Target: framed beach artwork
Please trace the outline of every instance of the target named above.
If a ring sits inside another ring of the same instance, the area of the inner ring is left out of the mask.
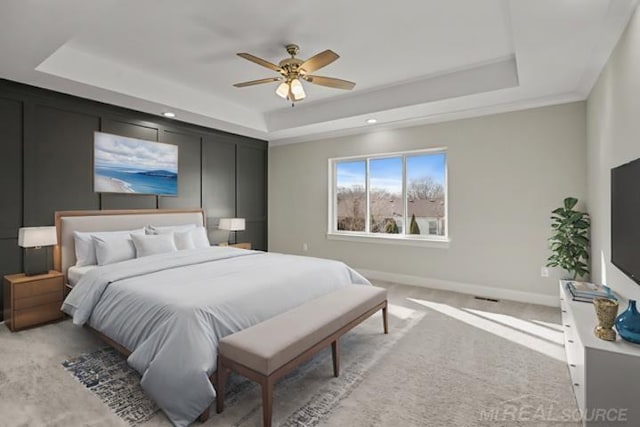
[[[94,191],[101,193],[116,193],[176,196],[178,189],[177,185],[178,177],[178,146],[170,144],[161,143],[109,134],[100,132],[94,132]]]

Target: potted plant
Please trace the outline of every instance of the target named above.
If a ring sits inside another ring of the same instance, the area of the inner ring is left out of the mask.
[[[567,271],[573,280],[579,277],[586,277],[589,273],[589,235],[590,220],[588,214],[574,209],[579,200],[570,196],[564,199],[564,206],[556,209],[552,211],[552,227],[554,234],[550,239],[552,254],[548,259],[547,267],[559,267]]]

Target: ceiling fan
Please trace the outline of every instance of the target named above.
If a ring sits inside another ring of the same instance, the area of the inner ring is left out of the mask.
[[[248,53],[239,53],[236,55],[281,74],[281,76],[262,79],[239,83],[232,85],[238,88],[273,82],[281,82],[276,91],[277,95],[293,103],[303,100],[306,96],[301,80],[318,85],[339,89],[350,90],[355,87],[355,83],[341,79],[312,75],[312,73],[330,64],[340,57],[335,52],[328,50],[319,53],[304,61],[295,57],[299,51],[299,46],[294,44],[290,44],[285,47],[291,57],[283,60],[277,65]]]

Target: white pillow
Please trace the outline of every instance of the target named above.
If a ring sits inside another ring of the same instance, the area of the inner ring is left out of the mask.
[[[172,227],[154,227],[154,235],[173,234],[176,247],[179,250],[210,247],[210,243],[208,239],[207,231],[203,226],[197,227],[193,224],[188,226],[178,226],[177,229],[171,230]]]
[[[93,236],[93,240],[95,247],[97,263],[101,266],[136,258],[136,252],[132,240],[129,236],[110,236],[106,238],[95,236]],[[137,234],[131,234],[132,237]]]
[[[188,230],[184,231],[174,232],[174,242],[176,246],[177,250],[181,250],[192,249],[196,248],[192,236],[192,230]]]
[[[176,244],[175,246],[173,233],[169,234],[147,235],[131,235],[138,258],[158,254],[177,251]]]
[[[159,234],[165,234],[174,232],[183,231],[189,230],[194,228],[197,226],[194,224],[182,224],[184,225],[166,226],[161,226],[147,225],[145,228],[146,234],[150,235]]]
[[[196,229],[189,231],[195,248],[205,248],[210,247],[210,243],[208,237],[207,231],[204,227],[200,226],[195,228]]]
[[[127,238],[132,234],[144,234],[145,232],[144,228],[132,230],[107,232],[84,232],[74,231],[75,250],[76,258],[76,266],[81,267],[81,266],[94,265],[98,264],[96,254],[96,247],[92,237],[106,238],[122,236],[126,236]]]

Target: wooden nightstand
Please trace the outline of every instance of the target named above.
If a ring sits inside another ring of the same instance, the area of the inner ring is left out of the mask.
[[[219,243],[218,246],[226,246],[244,249],[251,250],[251,243],[249,242],[245,242],[241,243],[232,244],[224,243]]]
[[[14,331],[60,319],[64,316],[60,308],[63,302],[64,282],[62,273],[50,270],[47,274],[28,276],[21,274],[8,275],[4,277],[4,317],[5,323],[10,330]]]
[[[245,243],[238,243],[230,245],[232,247],[244,249],[249,250],[251,250],[251,243],[247,242],[243,242]]]

